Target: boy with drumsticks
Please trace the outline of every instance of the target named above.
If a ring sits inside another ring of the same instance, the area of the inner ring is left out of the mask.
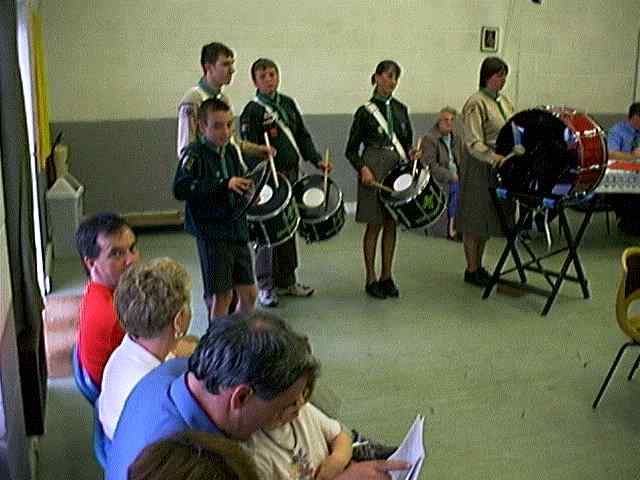
[[[278,152],[274,158],[276,170],[287,178],[292,185],[297,179],[300,159],[306,160],[323,170],[331,171],[331,162],[323,159],[316,149],[312,139],[304,124],[302,117],[293,99],[278,92],[279,80],[279,71],[277,65],[271,59],[261,58],[254,62],[251,68],[252,79],[257,89],[255,98],[246,105],[240,117],[240,132],[242,139],[258,144],[265,144],[265,132],[271,144]],[[297,282],[295,272],[298,264],[295,235],[289,240],[278,247],[259,246],[256,251],[256,272],[258,288],[258,300],[261,305],[274,308],[278,303],[278,294],[302,297],[308,297],[315,293],[313,289]]]
[[[198,112],[199,137],[187,146],[177,169],[173,187],[175,199],[185,201],[185,229],[196,238],[202,273],[205,301],[210,308],[209,321],[228,313],[234,289],[238,297],[237,312],[248,312],[254,309],[256,292],[251,254],[248,244],[249,238],[247,219],[243,209],[247,202],[241,197],[252,185],[252,181],[244,177],[246,169],[238,147],[230,141],[233,123],[233,116],[228,105],[223,100],[212,98],[203,102]]]

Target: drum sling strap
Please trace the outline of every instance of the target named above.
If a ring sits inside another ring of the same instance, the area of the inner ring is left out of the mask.
[[[371,113],[387,135],[389,136],[394,147],[398,154],[404,162],[408,162],[405,150],[400,143],[395,132],[390,132],[388,124],[386,120],[378,108],[374,103],[370,101],[364,105],[365,109],[370,113]]]
[[[233,135],[230,139],[229,143],[234,147],[237,153],[239,162],[241,166],[243,173],[247,173],[248,172],[248,168],[245,162],[244,162],[242,153],[240,148],[236,143],[234,138]]]
[[[280,129],[284,132],[299,158],[300,160],[304,160],[295,140],[293,133],[290,129],[280,117],[280,115],[270,106],[264,102],[256,96],[253,101],[264,108],[269,115],[274,118],[274,120]]]

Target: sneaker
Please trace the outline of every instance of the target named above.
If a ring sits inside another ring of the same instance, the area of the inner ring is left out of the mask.
[[[382,288],[386,296],[388,297],[399,298],[399,291],[397,287],[391,278],[379,281],[379,284]]]
[[[479,268],[479,270],[472,272],[465,270],[464,275],[464,281],[471,284],[482,287],[486,287],[489,283],[489,279],[483,276]]]
[[[278,299],[278,295],[274,289],[260,289],[258,293],[258,303],[262,306],[270,308],[276,307],[279,303]]]
[[[288,287],[279,289],[278,290],[279,294],[283,296],[308,297],[314,293],[314,289],[308,286],[296,283]]]
[[[381,299],[385,299],[387,295],[386,294],[384,289],[378,280],[370,283],[365,286],[365,290],[368,295],[375,298]]]
[[[398,449],[395,447],[388,446],[378,443],[366,438],[354,430],[352,431],[353,437],[353,447],[352,460],[359,462],[363,461],[378,460],[385,460]]]

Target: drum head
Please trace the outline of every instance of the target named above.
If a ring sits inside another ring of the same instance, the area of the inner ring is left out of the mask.
[[[266,184],[260,191],[257,198],[256,203],[257,206],[261,206],[266,204],[272,199],[274,192],[273,187],[272,189],[271,185]]]
[[[318,188],[314,187],[305,191],[302,196],[302,203],[305,208],[316,208],[322,205],[326,197],[324,191]]]
[[[383,190],[379,191],[383,201],[392,203],[397,202],[402,202],[409,199],[413,199],[423,191],[429,182],[430,176],[428,169],[419,168],[414,178],[412,176],[412,166],[403,164],[393,168],[385,178],[383,184],[387,187],[394,191],[393,193]]]
[[[549,195],[565,196],[588,192],[596,187],[606,167],[606,150],[600,128],[585,115],[570,109],[549,107],[545,109],[525,110],[513,116],[500,131],[496,144],[496,152],[502,155],[508,155],[513,149],[514,145],[522,145],[525,149],[525,154],[508,159],[499,170],[500,180],[505,187],[513,192],[531,194],[541,196]],[[584,130],[580,125],[585,122],[589,125]]]
[[[394,180],[393,185],[393,190],[396,192],[401,192],[407,190],[411,186],[413,182],[413,178],[411,174],[407,172],[400,175]]]
[[[556,189],[561,188],[561,184],[571,185],[571,177],[578,164],[577,151],[570,149],[565,137],[566,125],[558,118],[549,112],[537,109],[521,111],[511,118],[500,131],[496,144],[496,152],[502,155],[508,155],[513,149],[514,145],[523,145],[526,152],[520,156],[515,156],[505,162],[499,171],[502,183],[506,188],[513,192],[532,194],[551,194]]]
[[[293,186],[293,195],[297,204],[300,215],[303,221],[325,218],[335,212],[342,203],[342,193],[336,183],[330,178],[327,179],[327,190],[325,196],[324,185],[324,175],[309,175],[298,180]]]
[[[247,216],[251,218],[258,219],[270,217],[280,212],[284,206],[288,203],[291,195],[291,188],[289,182],[283,175],[279,173],[278,178],[279,185],[276,187],[272,177],[270,175],[264,186],[256,197],[255,201],[247,211]]]

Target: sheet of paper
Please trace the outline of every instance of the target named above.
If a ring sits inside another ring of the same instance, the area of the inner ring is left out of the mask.
[[[402,460],[412,465],[409,470],[403,471],[390,472],[391,476],[393,480],[414,480],[418,478],[424,461],[427,456],[423,441],[424,421],[424,417],[418,415],[409,430],[403,441],[398,448],[388,459],[391,460]]]

